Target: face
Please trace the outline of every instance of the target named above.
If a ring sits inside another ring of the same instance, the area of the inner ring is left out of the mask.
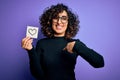
[[[59,36],[57,37],[62,36],[64,36],[68,25],[68,16],[66,11],[64,11],[60,13],[59,12],[58,17],[54,18],[52,21],[52,29],[53,29],[55,33],[54,36]]]

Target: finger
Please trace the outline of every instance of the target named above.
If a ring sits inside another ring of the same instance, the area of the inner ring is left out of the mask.
[[[27,49],[31,47],[32,47],[32,45],[33,39],[31,39],[27,41],[26,45],[25,45]]]
[[[22,48],[26,47],[25,46],[25,42],[26,38],[27,37],[23,38],[21,44]]]
[[[27,42],[25,45],[25,49],[28,49],[30,44],[30,42]]]
[[[26,37],[22,39],[22,43],[23,42],[27,39],[31,37]]]
[[[29,39],[26,44],[32,44],[33,40],[34,39]]]
[[[71,43],[68,43],[66,47],[66,49],[69,53],[73,53]]]
[[[26,37],[22,39],[22,44],[21,42],[22,45],[30,38]]]
[[[21,44],[23,44],[26,38],[27,37],[23,38]]]
[[[28,44],[27,43],[30,39],[30,37],[26,37],[23,42],[22,44],[24,45]]]
[[[31,49],[30,48],[32,45],[28,42],[23,46],[23,48],[29,50],[27,49]]]
[[[66,46],[64,49],[63,47],[63,50],[67,50]]]
[[[23,38],[21,44],[22,48],[25,48],[25,43],[24,45],[26,38],[27,37]]]
[[[22,42],[22,48],[27,48],[27,46],[33,42],[33,39],[30,39],[30,37],[27,37],[23,39]]]
[[[64,49],[62,50],[68,50],[69,46],[69,42]]]
[[[22,48],[27,49],[27,44],[29,43],[27,43],[22,46],[24,47]]]

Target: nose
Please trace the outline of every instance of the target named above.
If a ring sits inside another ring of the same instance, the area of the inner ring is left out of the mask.
[[[57,23],[61,23],[61,19],[59,18],[57,22]]]

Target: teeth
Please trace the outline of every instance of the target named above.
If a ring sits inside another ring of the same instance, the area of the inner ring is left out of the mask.
[[[63,28],[61,26],[57,26],[58,30],[59,29]]]

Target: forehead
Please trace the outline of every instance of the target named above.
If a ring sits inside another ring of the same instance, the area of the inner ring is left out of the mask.
[[[67,16],[67,13],[64,9],[64,11],[58,14],[58,16]]]

